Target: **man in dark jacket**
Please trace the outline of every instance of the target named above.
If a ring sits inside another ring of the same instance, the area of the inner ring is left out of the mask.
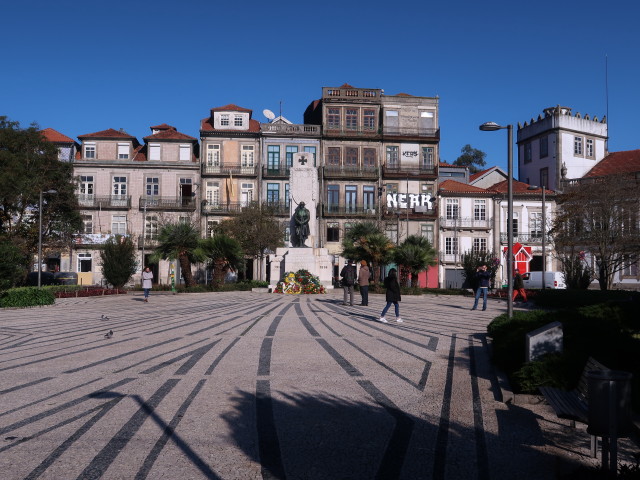
[[[349,306],[353,306],[354,289],[354,285],[357,277],[357,273],[356,268],[352,260],[348,260],[348,264],[344,266],[340,274],[342,278],[342,284],[344,292],[344,296],[343,305],[347,305],[347,296],[349,295],[350,299]]]
[[[528,301],[526,291],[524,287],[523,277],[520,273],[519,269],[516,268],[514,273],[513,294],[512,301],[516,302],[515,301],[519,293],[522,297],[525,303]]]
[[[477,270],[475,276],[476,280],[478,283],[478,288],[476,291],[474,304],[471,310],[476,310],[478,305],[478,301],[481,294],[483,295],[483,306],[482,311],[486,310],[487,304],[487,297],[491,279],[491,273],[486,265],[481,265]]]
[[[395,308],[396,321],[399,323],[403,322],[400,316],[399,307],[399,303],[401,300],[401,293],[399,283],[397,279],[396,269],[391,268],[388,275],[384,280],[384,285],[386,289],[386,299],[387,303],[380,315],[379,321],[383,323],[388,323],[385,316],[392,303]]]

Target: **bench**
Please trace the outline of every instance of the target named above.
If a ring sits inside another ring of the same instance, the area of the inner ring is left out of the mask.
[[[597,370],[609,370],[608,368],[590,356],[586,363],[578,382],[577,387],[570,391],[551,387],[538,387],[545,399],[554,410],[558,418],[567,419],[571,420],[571,426],[574,427],[576,421],[587,424],[588,420],[588,393],[587,372]],[[596,437],[591,436],[591,453],[594,458],[596,455],[597,441]]]

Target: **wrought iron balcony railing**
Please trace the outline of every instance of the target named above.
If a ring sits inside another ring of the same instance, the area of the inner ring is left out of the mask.
[[[154,196],[141,196],[139,200],[139,209],[142,210],[146,208],[148,210],[188,210],[192,211],[196,209],[196,202],[194,196],[186,197],[176,197]]]
[[[379,171],[378,168],[371,166],[362,167],[358,166],[350,166],[328,165],[323,168],[325,178],[364,178],[377,179]]]
[[[401,176],[436,176],[436,167],[432,165],[426,166],[385,165],[383,168],[383,176],[392,176],[396,177]]]
[[[542,233],[528,233],[526,234],[521,233],[513,235],[513,241],[518,243],[535,244],[542,244]],[[508,233],[500,233],[500,239],[501,243],[508,243]],[[546,243],[550,241],[550,237],[547,235],[545,239]]]
[[[488,229],[492,227],[493,222],[493,218],[480,219],[476,219],[472,217],[468,217],[450,218],[440,217],[439,221],[442,228],[453,228],[476,229]]]
[[[376,216],[376,208],[369,206],[365,207],[361,206],[355,206],[340,204],[323,204],[323,216]]]
[[[247,176],[253,176],[257,175],[257,168],[255,165],[251,166],[231,165],[210,165],[202,164],[202,174],[207,175],[223,175],[230,176],[228,175]]]
[[[113,209],[129,209],[131,206],[131,196],[127,195],[112,195],[102,196],[87,194],[78,194],[78,202],[81,208],[90,208]]]
[[[290,174],[290,166],[263,166],[263,177],[284,177],[288,178]]]

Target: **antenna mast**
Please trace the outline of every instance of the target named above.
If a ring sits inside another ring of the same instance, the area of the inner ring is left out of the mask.
[[[608,154],[608,146],[610,125],[609,108],[608,85],[608,55],[605,55],[605,87],[606,107],[607,129],[607,135],[605,147],[605,154]]]

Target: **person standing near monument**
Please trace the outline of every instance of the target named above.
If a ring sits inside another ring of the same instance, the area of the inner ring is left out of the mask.
[[[142,286],[144,293],[144,302],[148,302],[149,291],[152,287],[153,278],[153,274],[148,266],[144,270],[142,274]]]
[[[361,266],[358,277],[358,281],[359,289],[361,296],[361,306],[368,306],[368,292],[370,276],[370,271],[365,260],[361,260]]]
[[[480,295],[483,295],[483,306],[482,311],[486,310],[487,306],[487,302],[488,290],[490,285],[492,273],[488,269],[487,265],[483,265],[478,267],[476,272],[475,277],[478,283],[478,287],[475,294],[475,299],[474,304],[471,310],[476,310],[477,308]]]
[[[296,209],[294,213],[294,217],[296,237],[296,242],[295,247],[306,247],[305,242],[309,235],[309,227],[310,215],[309,211],[305,206],[305,202],[300,202]]]
[[[399,324],[403,322],[400,316],[399,307],[399,303],[401,300],[401,295],[400,286],[397,278],[396,269],[392,268],[384,280],[384,285],[386,289],[386,301],[387,303],[380,315],[379,321],[383,323],[388,323],[385,317],[385,315],[392,304],[394,305],[395,309],[396,320]]]
[[[350,300],[349,305],[353,307],[354,285],[357,277],[357,273],[355,265],[353,265],[353,261],[349,259],[348,264],[344,266],[340,274],[342,278],[342,284],[344,292],[344,296],[343,305],[347,305],[347,296],[349,295]]]

